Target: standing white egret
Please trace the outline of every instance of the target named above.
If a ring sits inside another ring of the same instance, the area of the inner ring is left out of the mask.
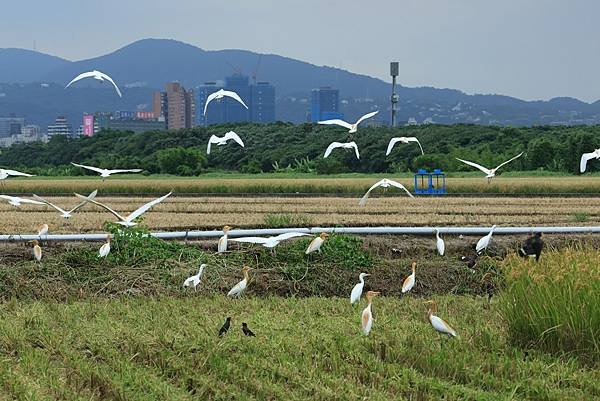
[[[245,290],[249,281],[249,277],[248,272],[252,269],[248,266],[244,266],[242,270],[244,278],[239,282],[228,292],[227,296],[232,297],[240,297]]]
[[[28,241],[33,244],[33,248],[32,251],[34,257],[37,262],[41,261],[42,257],[42,249],[39,244],[39,241],[37,240],[31,240],[33,241]]]
[[[359,202],[359,206],[363,206],[365,205],[372,190],[376,189],[377,187],[381,187],[386,190],[390,187],[395,187],[404,190],[411,198],[415,198],[406,187],[400,183],[395,181],[385,178],[372,185],[362,198],[361,198]]]
[[[90,202],[105,209],[119,219],[118,224],[128,227],[134,226],[137,224],[134,220],[139,217],[150,209],[157,204],[163,201],[173,193],[169,191],[169,193],[159,198],[145,204],[127,216],[125,217],[120,214],[109,207],[97,201],[78,194],[75,195],[84,200],[86,199]]]
[[[361,159],[360,158],[359,152],[357,144],[353,141],[346,143],[336,142],[332,142],[327,148],[324,155],[324,158],[326,158],[331,154],[332,150],[337,148],[354,149],[357,159]]]
[[[322,232],[320,235],[312,240],[309,245],[304,254],[308,254],[317,251],[321,252],[321,247],[325,240],[329,235],[329,234]]]
[[[498,166],[496,168],[490,169],[487,168],[480,165],[476,163],[461,159],[458,158],[456,159],[466,164],[476,168],[480,170],[484,173],[486,174],[486,176],[488,183],[489,184],[494,176],[495,176],[497,170],[503,166],[518,158],[523,155],[524,152],[521,152],[521,153],[514,157],[502,163]]]
[[[228,233],[231,229],[231,227],[227,225],[223,227],[223,236],[220,237],[218,241],[218,248],[217,253],[222,253],[227,251],[228,243]]]
[[[364,279],[366,276],[370,276],[370,274],[364,273],[360,273],[359,276],[359,280],[360,282],[355,285],[351,292],[350,299],[351,304],[353,304],[359,301],[361,297],[363,291],[364,285]]]
[[[416,279],[416,262],[412,262],[412,274],[406,277],[403,283],[401,292],[404,294],[404,293],[408,292],[414,287]]]
[[[494,231],[497,225],[493,225],[491,228],[490,232],[479,240],[476,245],[476,250],[477,254],[479,254],[485,250],[489,245],[491,242],[492,236]]]
[[[416,137],[395,137],[390,140],[387,148],[386,155],[386,156],[390,154],[396,144],[396,143],[401,142],[399,143],[407,144],[411,142],[416,142],[419,146],[420,150],[424,156],[424,152],[422,147],[419,141]]]
[[[366,296],[368,303],[367,307],[363,310],[361,316],[362,330],[365,335],[369,335],[372,327],[373,322],[372,309],[372,301],[373,297],[380,295],[380,292],[368,291],[366,294]]]
[[[428,318],[433,328],[440,333],[445,334],[451,337],[456,337],[457,335],[456,331],[447,323],[442,319],[435,315],[437,307],[436,301],[431,300],[424,303],[432,305],[428,310]]]
[[[204,269],[208,266],[205,264],[201,264],[199,268],[198,273],[186,279],[183,284],[183,287],[193,287],[195,292],[196,290],[197,292],[197,286],[199,285]]]
[[[6,179],[10,176],[16,176],[33,177],[34,175],[29,174],[20,172],[15,170],[5,169],[1,169],[0,167],[0,180],[4,180]]]
[[[22,205],[23,204],[45,205],[43,204],[45,203],[37,201],[23,198],[10,196],[6,195],[0,195],[0,198],[3,199],[7,200],[10,205],[17,207]]]
[[[32,196],[40,202],[49,206],[53,208],[59,212],[63,218],[67,219],[71,218],[73,213],[85,205],[90,200],[95,198],[97,194],[97,190],[95,190],[86,197],[83,198],[87,199],[81,202],[73,208],[71,210],[67,211],[40,197],[35,194]]]
[[[241,138],[233,131],[229,131],[222,137],[218,137],[215,135],[211,135],[207,147],[207,154],[210,154],[211,150],[211,145],[216,144],[217,146],[221,146],[225,145],[229,140],[233,140],[237,143],[242,147],[246,147],[245,146]]]
[[[44,236],[48,234],[49,228],[48,224],[43,224],[38,227],[38,235],[39,237]]]
[[[343,120],[339,119],[334,119],[322,121],[319,121],[318,124],[327,125],[338,125],[343,127],[349,129],[348,133],[353,133],[357,132],[358,126],[361,122],[376,115],[380,111],[375,111],[366,114],[361,117],[353,124],[351,124]]]
[[[99,174],[104,179],[108,178],[111,174],[126,173],[138,173],[143,171],[143,169],[105,169],[89,166],[79,164],[71,162],[71,164],[75,166],[93,171]]]
[[[267,248],[273,248],[277,246],[281,242],[285,240],[302,236],[308,236],[311,234],[294,232],[284,233],[276,236],[264,237],[243,237],[232,239],[230,240],[233,241],[247,243],[260,244]]]
[[[65,89],[69,87],[72,84],[80,80],[87,78],[93,78],[101,82],[108,81],[113,85],[119,97],[123,97],[118,87],[112,78],[106,74],[96,70],[91,71],[80,74],[66,85]]]
[[[583,173],[585,172],[587,164],[588,161],[592,159],[600,159],[600,148],[599,148],[590,153],[586,153],[582,154],[580,161],[580,172]]]
[[[99,250],[98,257],[99,258],[106,258],[110,252],[111,250],[111,235],[109,235],[108,234],[106,243],[103,244]]]
[[[440,256],[443,256],[445,252],[445,245],[444,241],[440,236],[439,229],[437,229],[435,230],[436,234],[436,248]]]
[[[209,103],[213,100],[219,100],[225,97],[228,97],[234,99],[247,109],[248,107],[237,93],[233,91],[229,91],[221,89],[209,95],[206,100],[204,110],[204,115],[206,115],[207,108]]]

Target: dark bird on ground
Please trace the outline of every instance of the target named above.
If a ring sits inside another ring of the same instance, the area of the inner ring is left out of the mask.
[[[535,256],[535,260],[538,261],[541,255],[544,244],[542,237],[542,233],[536,233],[526,239],[526,240],[521,247],[518,252],[520,256],[524,257]]]
[[[468,268],[472,269],[476,266],[478,258],[478,256],[476,253],[475,255],[469,256],[461,256],[460,260],[467,265]]]
[[[255,337],[255,334],[248,328],[247,323],[243,322],[242,325],[242,330],[245,336],[250,336]]]
[[[231,317],[227,317],[226,320],[222,326],[219,331],[219,337],[227,333],[230,327],[231,319]]]

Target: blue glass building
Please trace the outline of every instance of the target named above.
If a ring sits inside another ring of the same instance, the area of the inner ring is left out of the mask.
[[[317,122],[322,120],[335,119],[342,119],[344,114],[340,113],[339,100],[339,90],[328,87],[323,87],[311,90],[311,99],[310,116],[311,122]]]

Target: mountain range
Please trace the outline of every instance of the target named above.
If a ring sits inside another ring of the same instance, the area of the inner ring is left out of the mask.
[[[343,113],[350,120],[367,111],[378,108],[383,111],[378,117],[383,123],[389,120],[390,84],[382,80],[336,68],[317,65],[273,54],[259,54],[243,50],[229,50],[209,51],[174,40],[158,39],[143,39],[106,55],[81,61],[71,61],[50,55],[23,49],[0,49],[0,116],[12,114],[26,117],[27,121],[45,126],[57,115],[64,115],[78,122],[83,112],[150,109],[152,92],[163,87],[166,82],[178,81],[187,87],[194,87],[208,81],[223,80],[226,75],[241,73],[252,76],[256,71],[257,81],[268,81],[277,88],[277,116],[279,120],[298,122],[306,121],[311,89],[323,86],[339,87]],[[549,124],[600,124],[600,101],[590,104],[571,98],[556,98],[549,101],[526,101],[503,95],[468,95],[458,90],[427,87],[412,88],[400,86],[399,120],[421,123],[465,123],[511,125],[515,126]],[[94,69],[109,73],[121,88],[124,95],[120,100],[110,88],[90,80],[64,91],[63,86],[81,72]]]

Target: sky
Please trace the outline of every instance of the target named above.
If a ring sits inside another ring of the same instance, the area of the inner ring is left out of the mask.
[[[532,100],[569,96],[590,102],[600,100],[600,22],[600,1],[589,0],[255,0],[20,0],[3,2],[0,9],[4,17],[0,26],[0,48],[15,47],[33,49],[34,41],[36,50],[72,60],[78,60],[106,54],[137,40],[147,38],[175,39],[209,50],[236,48],[291,57],[316,64],[332,66],[389,80],[389,61],[400,61],[400,84],[407,86],[429,86],[458,89],[467,93],[502,94]]]

